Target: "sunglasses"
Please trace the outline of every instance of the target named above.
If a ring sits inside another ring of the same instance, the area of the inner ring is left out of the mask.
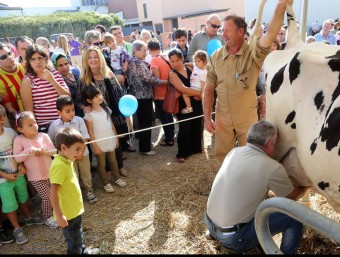
[[[209,22],[212,27],[212,28],[217,29],[218,29],[222,26],[221,25],[217,25],[210,22]]]
[[[12,52],[10,50],[9,52],[0,56],[0,60],[5,60],[9,57],[7,56],[12,56]]]
[[[285,33],[278,33],[278,35],[285,35]]]
[[[98,46],[103,44],[103,41],[99,41],[101,42],[97,42],[93,43],[93,45]]]

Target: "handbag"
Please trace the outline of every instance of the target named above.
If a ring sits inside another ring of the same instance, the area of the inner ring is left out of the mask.
[[[166,90],[165,96],[163,102],[163,110],[168,113],[171,114],[177,114],[179,111],[179,97],[183,94],[179,91],[168,81],[167,85]]]

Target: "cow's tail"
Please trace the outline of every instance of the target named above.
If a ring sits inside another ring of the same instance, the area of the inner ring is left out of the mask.
[[[287,18],[288,29],[287,30],[287,42],[286,47],[287,49],[294,46],[298,43],[303,43],[301,36],[298,30],[295,14],[292,6],[287,4],[286,8]]]
[[[258,14],[255,25],[254,24],[253,32],[249,41],[249,45],[256,44],[257,40],[259,37],[260,25],[261,27],[262,21],[262,16],[265,4],[266,4],[267,0],[262,0],[260,4]]]

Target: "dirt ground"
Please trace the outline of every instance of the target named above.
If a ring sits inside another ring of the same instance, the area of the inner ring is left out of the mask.
[[[127,185],[124,189],[115,186],[115,192],[110,194],[105,193],[97,175],[93,177],[94,188],[98,199],[97,204],[90,204],[85,201],[85,212],[83,216],[83,226],[86,243],[89,247],[99,247],[102,254],[226,254],[226,250],[217,242],[206,240],[204,236],[206,228],[204,224],[203,217],[210,188],[217,170],[217,164],[214,158],[210,134],[204,131],[204,153],[192,156],[184,163],[178,163],[175,157],[177,146],[159,146],[163,132],[159,127],[152,131],[154,145],[154,150],[158,151],[155,156],[145,156],[138,153],[127,153],[126,167],[130,175],[126,179]],[[66,254],[66,244],[60,228],[53,230],[44,225],[23,228],[30,241],[22,246],[13,243],[0,246],[0,254]],[[299,254],[340,254],[340,245],[310,229],[307,229],[299,250]],[[311,207],[339,223],[340,218],[323,199],[320,195],[312,194],[311,201]],[[132,135],[133,146],[138,147],[138,142]],[[40,203],[36,200],[33,205],[37,211]],[[255,250],[244,253],[247,254],[260,254]],[[156,125],[160,125],[157,119]]]

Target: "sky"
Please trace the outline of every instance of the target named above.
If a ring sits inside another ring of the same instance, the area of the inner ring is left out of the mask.
[[[70,7],[71,5],[71,0],[59,0],[55,1],[47,0],[0,0],[0,4],[1,3],[8,5],[10,7],[21,7],[25,8],[36,7]]]

